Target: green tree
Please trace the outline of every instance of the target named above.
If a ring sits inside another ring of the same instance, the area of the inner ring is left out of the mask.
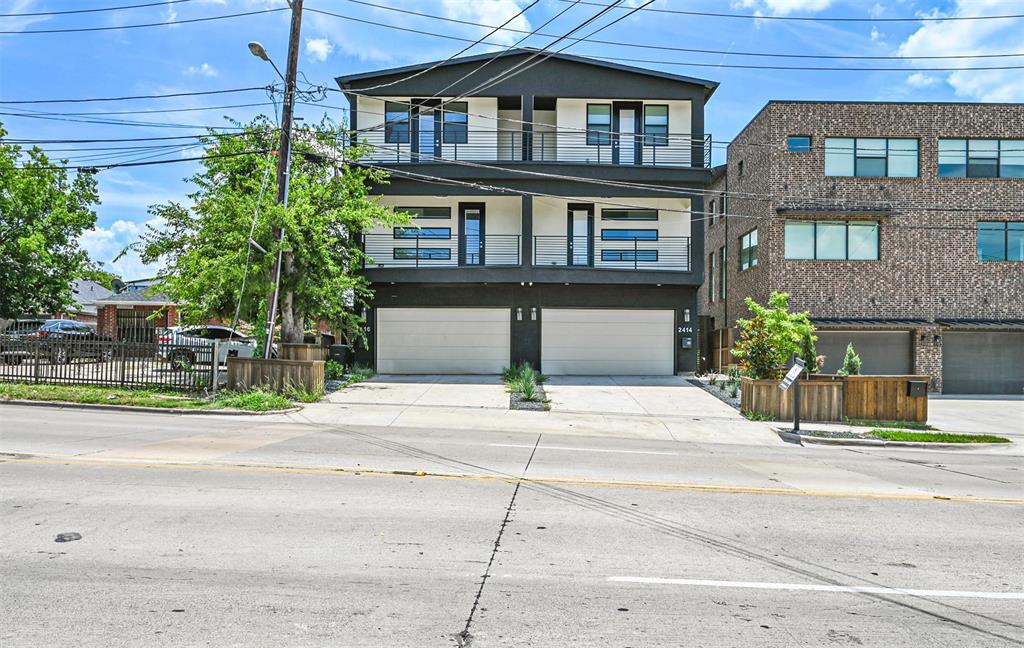
[[[791,313],[788,308],[789,294],[784,292],[772,292],[768,306],[763,306],[748,297],[746,301],[747,307],[754,316],[750,319],[739,319],[738,324],[741,329],[740,338],[732,351],[733,355],[741,360],[741,365],[746,375],[756,379],[767,379],[781,376],[783,367],[794,353],[802,356],[806,352],[814,353],[814,343],[818,339],[813,334],[815,329],[809,318],[808,312]],[[815,363],[813,355],[804,359],[809,365]]]
[[[855,352],[852,343],[848,343],[848,345],[842,366],[837,372],[838,375],[860,375],[862,363],[858,355]]]
[[[113,280],[120,278],[115,274],[94,266],[88,266],[83,268],[77,278],[93,281],[108,289],[113,289]]]
[[[91,175],[79,173],[72,176],[61,166],[67,162],[52,163],[38,146],[28,150],[0,141],[0,314],[0,318],[12,318],[20,315],[57,312],[72,304],[71,284],[89,265],[88,255],[80,246],[80,235],[95,226],[97,216],[91,207],[99,202],[95,179]],[[0,139],[7,134],[0,123]]]
[[[240,319],[254,323],[261,318],[272,283],[272,272],[278,247],[272,230],[279,225],[284,229],[282,276],[279,318],[284,342],[301,342],[307,324],[321,319],[348,331],[362,319],[356,315],[371,295],[367,281],[359,272],[365,259],[355,236],[373,226],[400,224],[408,220],[369,195],[370,186],[386,183],[387,173],[350,163],[361,155],[359,148],[346,150],[347,162],[338,167],[339,140],[349,134],[329,120],[294,129],[292,139],[293,154],[287,210],[276,203],[277,129],[263,116],[247,124],[235,124],[241,132],[230,135],[211,134],[202,140],[209,147],[200,170],[188,179],[196,188],[189,196],[190,208],[174,202],[152,206],[149,211],[164,224],[147,229],[137,247],[144,262],[162,264],[155,289],[166,293],[179,304],[185,322],[200,322],[212,317],[232,319],[238,305]],[[266,253],[247,243],[251,237]]]

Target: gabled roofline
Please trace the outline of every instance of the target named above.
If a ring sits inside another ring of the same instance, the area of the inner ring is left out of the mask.
[[[348,90],[353,82],[399,74],[412,73],[438,67],[445,67],[497,58],[535,54],[542,51],[534,48],[514,48],[503,52],[474,55],[445,60],[340,76],[335,79],[342,90]],[[638,74],[693,85],[704,86],[706,99],[710,97],[720,84],[714,81],[621,64],[594,58],[555,52],[544,52],[544,57],[563,60],[610,69]]]

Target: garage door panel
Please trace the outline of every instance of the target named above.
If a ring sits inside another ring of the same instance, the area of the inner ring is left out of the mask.
[[[826,356],[823,373],[834,373],[842,366],[848,344],[852,343],[855,351],[862,360],[862,374],[891,375],[908,375],[913,373],[911,332],[905,331],[819,331],[815,332],[819,339],[816,346],[817,354]]]
[[[377,372],[406,374],[429,373],[454,374],[459,373],[488,374],[498,373],[509,364],[511,312],[506,309],[407,308],[383,308],[376,311]]]
[[[943,392],[953,394],[1021,394],[1024,389],[1024,332],[948,331],[942,335],[943,349]]]
[[[672,310],[604,309],[545,309],[542,318],[542,368],[545,373],[556,375],[671,375],[674,371],[674,314]]]

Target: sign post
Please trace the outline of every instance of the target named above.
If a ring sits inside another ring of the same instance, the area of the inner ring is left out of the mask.
[[[804,369],[805,365],[805,361],[794,354],[793,359],[793,364],[779,385],[779,388],[786,392],[793,385],[793,407],[794,421],[793,432],[799,435],[800,415],[800,375]]]

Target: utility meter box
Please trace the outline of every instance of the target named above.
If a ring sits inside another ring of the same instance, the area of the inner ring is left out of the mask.
[[[908,382],[908,388],[907,395],[911,397],[927,397],[928,381],[912,380]]]

